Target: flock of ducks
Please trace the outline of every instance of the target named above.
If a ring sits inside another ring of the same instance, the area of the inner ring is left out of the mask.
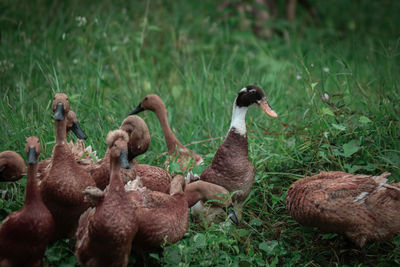
[[[140,251],[159,248],[163,245],[178,242],[184,235],[188,225],[189,207],[193,214],[200,214],[210,221],[217,221],[228,216],[236,225],[240,220],[242,207],[249,195],[254,182],[255,168],[248,158],[248,145],[245,118],[248,108],[252,105],[257,105],[270,117],[277,117],[276,112],[272,110],[261,88],[254,86],[248,86],[240,90],[234,102],[230,129],[225,139],[216,152],[213,161],[199,176],[191,174],[190,169],[203,162],[203,158],[181,144],[170,129],[164,104],[157,95],[147,95],[122,123],[119,129],[109,132],[106,139],[108,149],[102,159],[95,161],[96,154],[80,140],[67,143],[67,137],[71,131],[80,139],[87,139],[86,135],[81,129],[75,113],[71,110],[67,95],[60,93],[55,95],[52,106],[56,131],[56,141],[51,158],[38,161],[41,150],[38,138],[33,136],[26,139],[27,169],[21,156],[11,150],[0,153],[0,181],[7,182],[15,181],[26,175],[27,179],[25,204],[20,210],[9,214],[0,227],[0,266],[40,266],[48,242],[64,238],[75,239],[75,254],[80,266],[127,266],[131,250]],[[387,184],[388,172],[378,176],[354,175],[341,172],[322,172],[317,175],[300,179],[290,187],[286,197],[287,210],[294,219],[305,225],[316,226],[323,230],[344,234],[361,248],[368,242],[391,238],[400,231],[400,217],[396,211],[400,208],[400,184]],[[135,115],[144,110],[152,110],[159,119],[165,138],[169,156],[176,159],[183,172],[190,172],[187,176],[177,175],[172,178],[168,171],[156,166],[138,163],[136,157],[146,152],[150,144],[150,132],[144,120]]]

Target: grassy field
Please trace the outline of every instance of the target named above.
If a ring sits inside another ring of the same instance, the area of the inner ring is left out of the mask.
[[[103,157],[106,148],[105,137],[109,130],[116,129],[131,110],[149,93],[158,93],[165,102],[171,127],[183,144],[206,139],[215,139],[190,145],[191,149],[204,156],[206,164],[210,163],[229,126],[233,101],[238,91],[246,85],[255,84],[263,88],[273,109],[279,114],[278,119],[271,119],[255,107],[250,109],[247,118],[250,157],[256,168],[256,182],[245,206],[244,217],[238,228],[227,223],[202,227],[192,222],[183,240],[164,249],[163,254],[148,255],[156,262],[172,266],[275,266],[377,265],[390,266],[400,263],[400,235],[391,241],[367,245],[365,257],[355,246],[336,234],[322,233],[315,228],[303,227],[287,216],[284,201],[287,189],[296,179],[325,170],[340,170],[353,173],[377,174],[386,171],[392,172],[392,181],[400,181],[400,19],[400,1],[313,1],[320,15],[318,24],[301,7],[293,24],[281,19],[270,23],[282,33],[267,40],[257,39],[250,30],[241,26],[241,18],[235,13],[229,16],[227,10],[217,11],[217,1],[109,1],[90,3],[86,1],[5,1],[0,1],[0,150],[15,150],[26,158],[24,151],[25,137],[38,135],[43,148],[40,159],[49,157],[55,142],[50,101],[56,92],[67,92],[72,106],[89,138],[87,142]],[[146,112],[142,116],[148,124],[152,139],[150,150],[137,160],[162,167],[166,147],[160,126],[154,114]],[[0,188],[8,191],[0,198],[0,220],[21,207],[24,200],[25,178],[16,183],[1,183]],[[54,266],[73,266],[75,261],[69,240],[49,245],[44,264]],[[322,99],[326,92],[328,100]]]

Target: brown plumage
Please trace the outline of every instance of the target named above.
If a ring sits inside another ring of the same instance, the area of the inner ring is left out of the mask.
[[[132,196],[125,192],[124,185],[119,172],[121,167],[127,168],[129,165],[127,157],[127,150],[128,136],[124,131],[116,130],[108,134],[107,141],[110,157],[110,167],[111,171],[110,184],[104,196],[100,200],[95,208],[91,208],[82,215],[76,235],[76,255],[81,266],[126,266],[131,248],[132,242],[138,228],[136,220],[136,208],[132,201]]]
[[[44,204],[41,198],[39,190],[36,182],[37,160],[41,151],[41,147],[37,137],[29,137],[26,141],[26,150],[28,157],[28,168],[25,204],[19,211],[11,213],[3,222],[0,227],[0,265],[4,267],[11,266],[40,266],[46,247],[54,231],[54,222],[50,212]]]
[[[400,214],[396,211],[400,210],[400,184],[390,185],[386,183],[389,173],[384,173],[380,176],[356,175],[336,171],[334,172],[322,172],[317,175],[300,179],[290,186],[289,190],[286,197],[286,207],[289,213],[295,220],[304,225],[317,227],[324,231],[330,232],[334,232],[346,235],[349,239],[360,247],[364,247],[365,243],[389,239],[395,235],[400,231]]]
[[[17,153],[13,151],[4,151],[0,153],[0,182],[11,181],[16,181],[23,177],[25,174],[25,163],[22,157]]]
[[[66,129],[67,121],[65,118],[69,111],[69,105],[66,94],[58,94],[55,96],[52,107],[54,112],[54,116],[56,129],[56,144],[53,150],[52,163],[47,175],[42,180],[40,186],[41,194],[44,202],[52,214],[56,224],[55,239],[71,236],[75,231],[80,215],[90,206],[84,202],[84,196],[82,192],[86,187],[96,185],[88,172],[76,162],[74,157],[66,141]]]
[[[144,187],[134,188],[130,195],[134,198],[133,203],[137,203],[138,208],[136,215],[138,222],[139,228],[134,241],[134,246],[140,249],[158,248],[166,241],[169,243],[174,243],[180,240],[185,234],[188,223],[188,205],[184,193],[185,181],[183,176],[179,175],[172,180],[169,194],[149,190]],[[129,191],[132,184],[136,184],[141,182],[137,180],[127,185],[126,188]],[[137,202],[138,196],[140,200]]]
[[[151,190],[165,193],[169,193],[170,186],[172,179],[171,175],[163,169],[158,167],[145,164],[136,164],[136,174],[141,180],[143,186]]]
[[[167,112],[164,103],[158,95],[152,94],[145,97],[142,101],[130,114],[136,114],[142,111],[146,110],[150,110],[154,112],[158,118],[163,131],[165,139],[167,146],[169,157],[176,158],[182,171],[186,171],[186,170],[202,163],[204,159],[199,155],[195,153],[191,150],[182,145],[173,133],[169,125],[167,117]],[[167,159],[168,164],[169,159]]]
[[[96,157],[96,151],[92,151],[91,146],[86,147],[83,141],[79,139],[86,139],[87,136],[80,127],[80,125],[77,119],[75,112],[70,109],[66,117],[67,123],[66,136],[68,137],[70,130],[79,138],[74,144],[71,140],[68,145],[77,163],[86,169],[89,169],[94,162],[92,157]],[[38,167],[38,180],[41,181],[48,173],[51,167],[51,163],[52,157],[49,157],[39,162]]]
[[[240,207],[243,203],[249,194],[253,185],[254,181],[255,172],[253,164],[248,160],[248,144],[246,132],[245,116],[249,106],[255,104],[261,107],[265,113],[273,117],[277,117],[276,113],[271,109],[261,88],[254,86],[248,86],[240,90],[234,102],[231,126],[227,136],[218,149],[211,164],[203,172],[200,177],[201,180],[222,186],[230,192],[238,191],[233,197],[235,209],[240,214]]]
[[[128,160],[130,161],[131,167],[130,169],[120,169],[120,174],[123,181],[125,183],[136,178],[137,174],[136,163],[135,157],[142,154],[146,152],[150,144],[150,136],[148,128],[146,124],[140,117],[136,116],[128,116],[123,122],[119,128],[124,131],[128,134],[129,138],[128,149]],[[107,150],[103,159],[102,159],[91,166],[90,172],[92,176],[96,183],[96,185],[99,189],[104,190],[109,183],[110,173],[110,157],[109,150]]]
[[[169,244],[179,241],[185,234],[188,224],[188,218],[189,208],[196,203],[200,201],[206,201],[214,199],[219,200],[218,206],[226,208],[231,204],[231,200],[222,197],[222,195],[230,193],[227,190],[220,186],[202,181],[197,181],[186,185],[184,176],[178,175],[171,182],[169,194],[153,191],[142,186],[140,178],[125,185],[126,191],[130,192],[134,198],[133,203],[137,204],[137,217],[139,228],[134,241],[134,244],[137,249],[148,249],[157,248],[166,242]],[[237,219],[233,211],[232,213],[232,220]]]

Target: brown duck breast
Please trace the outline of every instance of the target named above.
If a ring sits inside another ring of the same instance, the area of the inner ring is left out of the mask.
[[[54,232],[54,221],[52,215],[43,202],[36,182],[37,163],[41,148],[37,137],[32,136],[26,139],[26,146],[28,170],[27,176],[26,195],[24,206],[18,211],[9,214],[0,227],[0,265],[5,267],[8,266],[40,266],[46,247],[50,240]]]

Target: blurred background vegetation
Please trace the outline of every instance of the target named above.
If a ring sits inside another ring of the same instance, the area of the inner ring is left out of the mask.
[[[255,108],[250,109],[247,118],[250,157],[256,168],[256,182],[245,207],[245,216],[237,228],[227,223],[205,226],[191,221],[187,236],[176,244],[165,248],[163,252],[147,255],[156,263],[174,266],[214,266],[371,265],[390,266],[400,263],[400,238],[367,246],[365,257],[355,246],[336,234],[322,233],[314,228],[302,227],[286,214],[284,201],[287,189],[295,180],[322,170],[340,170],[353,173],[377,174],[387,170],[392,173],[391,180],[400,181],[400,71],[400,19],[400,2],[395,0],[369,1],[328,0],[324,1],[210,1],[163,1],[159,0],[135,1],[23,1],[1,0],[0,9],[0,150],[14,150],[24,156],[25,137],[37,135],[43,147],[41,160],[50,156],[55,140],[50,105],[55,92],[67,92],[71,105],[89,138],[86,142],[103,156],[106,148],[104,140],[108,131],[117,128],[128,113],[147,94],[158,93],[165,102],[171,126],[181,142],[206,158],[206,164],[210,163],[229,126],[233,100],[240,89],[249,84],[261,85],[278,116],[275,120],[268,118]],[[152,143],[149,151],[137,160],[162,167],[166,148],[161,129],[154,114],[146,112],[143,116],[151,131]],[[18,183],[1,183],[0,220],[4,219],[9,212],[19,209],[24,201],[25,178]],[[65,240],[50,245],[46,253],[45,266],[71,266],[75,264],[72,242]],[[213,138],[211,141],[190,143]],[[201,173],[204,166],[194,170]],[[131,264],[137,260],[133,254]]]

